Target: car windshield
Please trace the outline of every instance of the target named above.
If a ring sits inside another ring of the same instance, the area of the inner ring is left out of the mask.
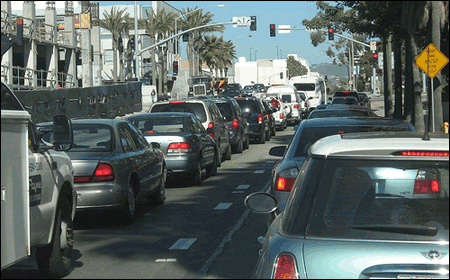
[[[192,103],[183,102],[179,103],[169,103],[155,104],[151,109],[151,113],[158,112],[185,112],[192,113],[197,116],[197,117],[201,122],[205,122],[207,119],[205,109],[202,103]]]
[[[134,119],[130,122],[141,131],[143,135],[147,136],[151,135],[168,134],[177,133],[181,133],[185,132],[186,127],[185,122],[183,117],[152,117],[150,118]]]
[[[73,133],[73,147],[68,151],[73,152],[109,152],[113,150],[114,136],[113,128],[109,125],[92,123],[88,124],[84,123],[72,123]],[[48,133],[43,136],[43,140],[51,144],[53,140],[53,133]],[[46,125],[43,127],[50,127],[53,125]]]
[[[389,239],[444,240],[449,241],[449,163],[444,161],[370,160],[329,159],[326,163],[320,179],[318,185],[317,196],[310,218],[307,236],[323,238],[330,237],[366,239],[371,238],[391,240]]]
[[[321,138],[332,135],[344,133],[368,132],[387,131],[410,131],[410,129],[407,125],[403,126],[384,126],[366,125],[360,124],[362,125],[348,126],[343,126],[321,127],[306,127],[301,131],[301,135],[295,153],[295,157],[306,157],[308,154],[308,150],[311,145]]]
[[[294,83],[294,85],[298,91],[315,91],[315,84],[313,83]]]
[[[291,103],[293,102],[290,94],[284,94],[286,95],[281,95],[282,102],[285,103]]]
[[[338,117],[369,117],[373,116],[370,111],[364,110],[319,110],[311,112],[308,118],[310,119],[317,118]]]

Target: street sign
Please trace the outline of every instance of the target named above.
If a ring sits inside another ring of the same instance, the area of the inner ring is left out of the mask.
[[[291,26],[289,25],[278,25],[278,32],[279,34],[284,33],[290,33],[291,31]]]
[[[416,59],[416,65],[423,71],[431,78],[435,77],[449,61],[447,57],[441,52],[431,43],[421,52],[421,53]]]
[[[243,16],[245,17],[233,17],[232,22],[233,20],[233,27],[241,27],[250,26],[251,22],[251,17],[247,17]]]
[[[372,41],[380,42],[381,40],[381,38],[377,37],[365,37],[365,41],[367,42]]]
[[[370,41],[370,50],[372,51],[376,51],[376,43],[378,42],[374,41]]]

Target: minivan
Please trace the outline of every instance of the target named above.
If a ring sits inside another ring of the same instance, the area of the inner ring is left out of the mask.
[[[288,111],[292,112],[287,116],[287,123],[293,123],[294,125],[299,123],[302,119],[303,115],[300,106],[302,100],[296,88],[293,86],[285,85],[287,86],[275,86],[268,89],[266,94],[270,94],[277,93],[282,102],[292,108]]]

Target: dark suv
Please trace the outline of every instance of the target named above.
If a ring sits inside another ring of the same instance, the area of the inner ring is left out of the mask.
[[[248,134],[251,140],[255,140],[259,143],[264,144],[266,139],[270,139],[269,122],[264,106],[262,102],[259,98],[253,97],[243,97],[241,98],[235,98],[244,114],[247,119],[248,124]]]
[[[237,101],[232,98],[222,97],[215,98],[211,98],[212,101],[216,103],[222,114],[226,119],[229,128],[230,136],[230,141],[232,148],[233,152],[238,153],[242,153],[243,149],[248,149],[249,143],[247,120],[244,116],[242,111]]]
[[[231,160],[231,152],[230,135],[228,126],[226,120],[222,115],[219,109],[213,101],[208,99],[194,99],[190,98],[188,99],[180,99],[153,103],[148,112],[150,113],[159,112],[185,112],[194,113],[200,121],[211,137],[215,140],[222,155],[222,160]],[[220,165],[220,161],[218,161],[219,167]]]

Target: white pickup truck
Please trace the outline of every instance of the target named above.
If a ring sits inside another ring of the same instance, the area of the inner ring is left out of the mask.
[[[38,267],[43,277],[50,278],[60,278],[70,273],[72,260],[73,236],[73,222],[77,201],[76,192],[73,187],[73,167],[70,159],[64,151],[70,149],[73,144],[73,134],[70,119],[65,116],[55,116],[53,120],[55,125],[54,134],[55,141],[51,143],[45,143],[40,139],[44,134],[49,132],[31,122],[31,117],[11,90],[2,81],[1,86],[1,236],[1,270],[25,259],[35,251]]]

